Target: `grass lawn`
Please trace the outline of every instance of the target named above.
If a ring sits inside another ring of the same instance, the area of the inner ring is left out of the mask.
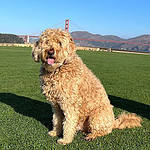
[[[31,48],[0,47],[0,150],[53,150],[94,150],[149,150],[150,148],[150,56],[131,54],[100,52],[79,51],[77,52],[87,65],[102,82],[108,94],[112,104],[114,105],[114,111],[116,116],[124,111],[129,112],[133,112],[142,117],[143,121],[141,128],[119,130],[115,130],[110,134],[106,136],[97,138],[96,140],[89,142],[85,141],[83,133],[78,133],[74,140],[71,144],[64,146],[57,144],[58,137],[53,138],[47,135],[48,131],[52,128],[52,112],[50,104],[45,99],[45,97],[41,94],[39,80],[39,75],[40,63],[34,63],[31,57]]]

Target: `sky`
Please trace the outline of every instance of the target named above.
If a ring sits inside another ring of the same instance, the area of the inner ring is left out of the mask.
[[[0,33],[8,33],[20,35],[28,34],[33,35],[38,35],[47,28],[64,28],[65,24],[65,19],[70,19],[70,25],[69,32],[76,31],[87,31],[91,33],[105,35],[114,35],[119,36],[123,38],[129,38],[145,34],[150,34],[150,0],[0,0]]]

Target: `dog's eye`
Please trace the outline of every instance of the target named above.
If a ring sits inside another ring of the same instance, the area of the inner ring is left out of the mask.
[[[39,41],[36,41],[35,45],[36,43],[36,47],[39,43]]]
[[[62,46],[62,44],[63,43],[59,42],[59,45]]]

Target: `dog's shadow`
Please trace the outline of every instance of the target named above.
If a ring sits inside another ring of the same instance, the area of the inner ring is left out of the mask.
[[[50,130],[52,129],[52,110],[51,105],[45,102],[43,102],[26,97],[22,96],[20,96],[10,93],[0,93],[0,102],[4,103],[12,107],[16,112],[25,116],[31,117],[39,121],[46,127]]]
[[[131,100],[125,99],[118,97],[109,95],[109,99],[110,99],[112,105],[115,107],[125,110],[130,112],[135,113],[138,115],[139,115],[148,119],[150,119],[150,105],[148,105],[141,103]]]
[[[0,102],[4,103],[12,107],[16,112],[21,114],[25,116],[31,117],[39,121],[46,127],[50,130],[52,129],[52,109],[50,104],[29,98],[28,97],[20,96],[10,93],[0,93]],[[109,98],[111,102],[111,104],[118,108],[131,112],[135,113],[138,115],[139,115],[148,119],[150,119],[150,106],[145,104],[144,104],[131,100],[124,99],[122,98],[109,95]]]

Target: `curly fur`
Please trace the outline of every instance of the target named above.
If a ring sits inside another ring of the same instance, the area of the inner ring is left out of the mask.
[[[86,133],[86,139],[91,140],[99,136],[103,136],[111,133],[114,128],[122,129],[128,127],[128,128],[141,126],[141,118],[133,114],[124,114],[120,115],[118,119],[115,119],[113,110],[113,106],[111,105],[105,90],[99,79],[91,72],[77,55],[75,52],[75,45],[70,34],[66,32],[59,29],[48,29],[43,32],[35,46],[32,51],[33,57],[35,61],[39,61],[41,59],[42,63],[40,73],[41,87],[45,96],[46,96],[47,100],[51,102],[54,111],[53,118],[53,130],[49,132],[49,136],[56,136],[63,132],[63,138],[58,140],[58,143],[62,144],[66,144],[71,143],[73,139],[76,132],[80,130]],[[54,52],[53,57],[56,61],[52,64],[48,64],[49,52]]]

